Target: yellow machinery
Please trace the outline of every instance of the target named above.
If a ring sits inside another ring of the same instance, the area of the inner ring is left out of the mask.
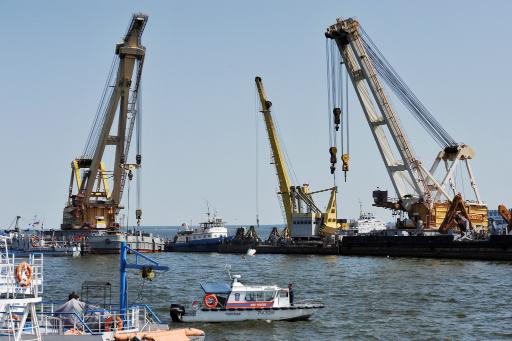
[[[140,116],[139,87],[145,52],[145,47],[141,45],[141,39],[148,17],[143,14],[134,14],[127,32],[123,40],[116,45],[116,56],[91,131],[82,155],[71,162],[71,174],[67,204],[63,212],[63,218],[62,229],[114,229],[120,227],[115,218],[122,207],[120,203],[127,176],[130,181],[133,175],[132,170],[141,166],[140,144],[140,137],[138,135],[136,163],[131,165],[127,163],[131,138],[136,121],[140,123]],[[105,151],[107,146],[112,146],[115,151],[112,170],[108,171],[103,160]],[[115,132],[111,132],[113,124],[117,115],[117,128]],[[138,207],[136,211],[137,221],[141,216],[141,211]]]
[[[271,108],[272,104],[266,97],[262,81],[260,77],[256,77],[255,80],[261,105],[261,112],[263,115],[273,157],[273,162],[276,168],[277,176],[279,184],[279,194],[281,198],[286,219],[285,237],[312,237],[316,235],[327,236],[335,234],[339,229],[336,208],[336,187],[314,192],[310,192],[308,183],[301,186],[293,186],[290,181],[285,161],[271,113]],[[315,204],[311,195],[325,191],[331,191],[330,198],[325,212],[322,212]]]
[[[470,163],[475,154],[472,148],[465,144],[458,142],[447,133],[423,104],[418,99],[396,72],[363,29],[358,21],[353,18],[344,19],[339,18],[334,25],[327,28],[325,35],[327,39],[328,85],[330,104],[336,103],[342,88],[341,65],[346,71],[347,84],[350,79],[397,196],[397,200],[388,200],[387,191],[373,191],[375,206],[406,212],[409,216],[408,227],[423,228],[438,228],[443,221],[453,199],[458,193],[455,177],[457,167],[462,175],[464,167],[475,198],[472,202],[464,198],[464,202],[470,222],[476,228],[487,229],[487,207],[481,199]],[[430,169],[418,159],[408,139],[392,102],[388,96],[392,92],[441,148]],[[331,151],[331,173],[334,164]]]

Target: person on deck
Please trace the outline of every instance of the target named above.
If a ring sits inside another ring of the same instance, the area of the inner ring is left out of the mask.
[[[289,295],[290,305],[294,306],[294,291],[292,285],[292,283],[289,283],[288,286],[289,291]]]

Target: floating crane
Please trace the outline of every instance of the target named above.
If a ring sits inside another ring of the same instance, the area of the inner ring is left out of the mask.
[[[394,70],[362,28],[359,22],[354,18],[344,19],[339,18],[336,23],[328,28],[325,34],[331,59],[337,58],[345,67],[361,106],[398,198],[397,200],[388,200],[387,191],[374,191],[375,206],[388,208],[397,211],[403,211],[408,213],[410,224],[417,228],[436,228],[440,226],[454,198],[458,193],[454,177],[456,168],[461,162],[465,164],[470,183],[475,197],[474,201],[464,201],[472,226],[487,229],[487,206],[482,202],[469,161],[475,156],[474,150],[466,144],[458,143],[445,131]],[[387,84],[398,98],[442,148],[428,170],[418,158],[407,138],[398,116],[388,97],[381,80]],[[442,162],[446,171],[438,180],[434,174]]]
[[[140,143],[140,84],[145,52],[145,47],[141,45],[141,37],[148,19],[147,14],[134,14],[126,34],[121,42],[116,45],[114,59],[98,110],[85,147],[82,155],[71,162],[71,173],[67,205],[64,207],[62,229],[114,229],[119,228],[116,217],[120,209],[123,190],[127,176],[130,181],[133,176],[133,170],[140,168],[141,164]],[[132,164],[127,163],[132,135],[136,122],[138,127],[136,163]],[[112,170],[107,170],[103,158],[107,146],[113,146],[115,151]],[[116,133],[111,132],[113,123],[117,114],[117,129]],[[137,206],[136,215],[137,221],[140,221],[142,211]]]
[[[273,161],[276,168],[277,176],[279,184],[279,194],[281,198],[286,219],[286,227],[284,231],[285,237],[311,237],[316,235],[325,236],[334,235],[339,229],[336,208],[336,194],[337,188],[335,187],[313,192],[310,191],[308,183],[301,186],[293,186],[290,181],[285,161],[271,113],[271,109],[272,103],[267,99],[261,78],[256,76],[255,80],[261,105],[261,112],[263,115],[272,153]],[[327,191],[331,192],[329,201],[325,212],[316,206],[312,197],[313,194]]]

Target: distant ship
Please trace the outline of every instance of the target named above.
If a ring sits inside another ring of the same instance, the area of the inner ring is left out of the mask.
[[[231,239],[228,236],[228,231],[222,218],[215,213],[211,219],[209,210],[206,216],[208,216],[207,221],[199,224],[199,226],[192,229],[188,229],[185,224],[181,226],[186,228],[178,232],[174,237],[173,241],[167,244],[166,249],[168,251],[181,252],[187,252],[191,251],[196,252],[216,252],[219,246],[223,241]]]
[[[374,215],[369,212],[365,212],[361,211],[359,218],[356,222],[354,229],[357,229],[357,234],[367,234],[385,230],[388,229],[386,223],[380,220],[376,219]]]

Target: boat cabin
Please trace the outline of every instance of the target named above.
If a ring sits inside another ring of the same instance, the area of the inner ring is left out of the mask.
[[[231,286],[225,282],[215,282],[201,283],[201,287],[204,291],[204,295],[202,305],[203,309],[246,309],[263,308],[290,307],[289,289],[276,286],[246,286],[239,282],[240,276],[234,274]]]

